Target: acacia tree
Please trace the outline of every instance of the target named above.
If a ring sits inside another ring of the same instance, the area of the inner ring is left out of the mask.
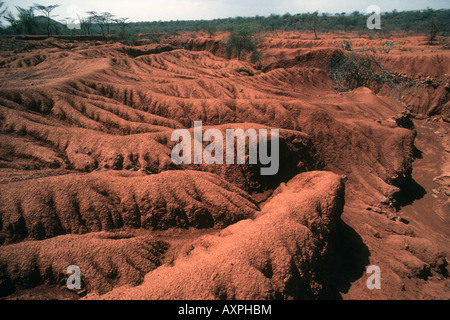
[[[94,11],[90,11],[86,13],[88,13],[92,22],[97,24],[100,28],[103,37],[106,41],[106,34],[110,34],[110,27],[113,22],[113,17],[115,16],[108,12],[106,12],[99,14]]]
[[[114,22],[114,15],[108,12],[103,12],[101,15],[103,21],[106,28],[107,35],[108,34],[112,33],[111,32],[110,28],[111,26]]]
[[[30,7],[27,9],[17,6],[16,5],[17,12],[18,10],[19,31],[22,31],[28,34],[32,34],[37,26],[37,25],[34,14],[34,8]]]
[[[6,12],[7,10],[7,8],[5,8],[2,10],[1,8],[3,7],[4,3],[3,1],[0,1],[0,26],[1,24],[1,19]]]
[[[218,29],[217,26],[214,22],[211,22],[207,24],[205,28],[207,33],[208,33],[210,38],[212,38],[216,33]]]
[[[47,23],[46,27],[47,31],[47,35],[50,37],[51,18],[56,16],[52,16],[52,11],[57,8],[61,6],[57,4],[46,6],[34,3],[34,8],[38,11],[42,12],[46,17],[47,19]]]
[[[92,22],[98,25],[101,31],[103,38],[106,39],[106,34],[105,36],[106,28],[104,18],[99,14],[95,11],[88,11],[90,12],[86,12],[90,15],[89,18]]]
[[[242,52],[253,52],[253,53],[257,52],[257,41],[254,36],[255,31],[253,28],[249,27],[242,26],[240,29],[232,30],[227,40],[226,45],[226,50],[230,58],[234,54],[238,55],[237,56],[240,60]]]
[[[439,29],[435,22],[432,20],[430,24],[430,26],[427,34],[428,42],[431,46],[432,45],[434,41],[435,41],[439,31]]]
[[[315,40],[318,40],[317,31],[318,27],[319,29],[320,22],[320,18],[318,14],[318,11],[313,12],[309,18],[309,21],[310,27],[314,33],[315,37]]]
[[[19,34],[19,22],[13,14],[9,11],[7,11],[4,17],[4,18],[11,26],[12,30],[14,34]]]
[[[80,23],[80,28],[82,33],[86,35],[90,35],[90,30],[93,22],[92,17],[83,18],[78,15],[78,19]]]
[[[119,32],[118,33],[120,37],[125,38],[126,34],[126,26],[127,28],[129,18],[118,18],[113,21],[117,24]]]

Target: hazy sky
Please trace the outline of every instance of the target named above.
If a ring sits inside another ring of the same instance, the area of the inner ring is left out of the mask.
[[[266,16],[272,13],[281,14],[288,12],[292,14],[304,12],[312,12],[317,10],[321,13],[351,12],[355,11],[366,12],[368,5],[378,5],[382,12],[395,10],[409,10],[425,9],[429,7],[436,9],[445,8],[450,10],[450,0],[382,0],[378,1],[374,0],[284,0],[155,0],[24,0],[3,0],[12,12],[16,13],[15,6],[27,7],[37,3],[44,5],[58,4],[62,6],[54,11],[59,16],[54,20],[59,20],[69,17],[76,18],[76,14],[85,15],[86,11],[108,12],[121,17],[129,17],[133,21],[178,20],[207,19],[222,18],[240,16],[253,16],[257,15]]]

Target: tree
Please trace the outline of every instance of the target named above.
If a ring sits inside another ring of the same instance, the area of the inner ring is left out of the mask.
[[[0,1],[0,26],[1,24],[1,19],[6,12],[7,10],[7,8],[5,8],[2,10],[1,8],[3,7],[4,3],[3,1]]]
[[[106,12],[99,14],[97,12],[93,11],[88,11],[90,12],[87,12],[90,16],[91,21],[99,26],[104,39],[106,40],[106,34],[110,34],[110,27],[113,22],[113,17],[115,16],[108,12]]]
[[[95,11],[89,11],[87,12],[90,16],[88,18],[92,23],[96,23],[100,28],[103,38],[107,38],[105,36],[105,25],[104,18],[99,14]]]
[[[320,19],[318,15],[318,11],[315,11],[315,12],[311,14],[309,21],[310,27],[313,31],[315,36],[315,40],[318,40],[317,31],[318,28],[320,23]]]
[[[34,30],[37,26],[37,25],[34,14],[34,8],[30,7],[27,9],[20,7],[16,6],[17,12],[18,10],[18,15],[19,25],[20,31],[24,32],[27,34],[33,34]]]
[[[280,21],[280,16],[276,14],[270,14],[269,18],[268,19],[268,25],[270,26],[270,30],[273,31],[278,27],[279,19]]]
[[[207,33],[208,33],[210,38],[212,38],[215,34],[217,31],[217,25],[215,23],[211,22],[207,24],[205,30],[206,28]]]
[[[118,18],[113,20],[118,26],[119,33],[118,31],[118,33],[121,38],[125,39],[126,35],[126,28],[128,24],[127,20],[129,20],[129,18]]]
[[[46,6],[38,4],[34,4],[34,8],[39,11],[43,13],[46,17],[47,19],[47,23],[46,27],[47,31],[47,34],[50,38],[51,32],[50,33],[51,22],[51,18],[54,17],[56,17],[51,15],[52,11],[57,8],[61,6],[56,4],[54,5],[52,5]]]
[[[439,29],[435,22],[433,21],[431,21],[428,32],[428,42],[431,46],[436,39],[437,35],[439,31]]]
[[[9,23],[10,23],[12,30],[14,34],[19,34],[20,32],[20,24],[19,22],[13,14],[9,11],[7,11],[4,17],[5,20]]]
[[[114,21],[114,15],[108,12],[103,12],[101,15],[103,21],[106,28],[107,35],[108,34],[112,33],[111,32],[110,28],[112,24]]]
[[[78,20],[79,18],[81,32],[86,35],[90,35],[90,31],[92,24],[92,17],[82,18],[78,15]]]
[[[254,36],[255,30],[251,27],[241,26],[239,29],[232,30],[227,40],[226,46],[226,50],[230,58],[234,54],[238,55],[237,56],[239,60],[242,53],[247,51],[248,52],[257,52],[257,42]]]

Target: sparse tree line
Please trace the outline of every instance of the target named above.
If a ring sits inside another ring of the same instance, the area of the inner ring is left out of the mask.
[[[316,12],[311,13],[289,14],[279,15],[273,14],[267,17],[260,16],[250,17],[240,17],[210,20],[186,21],[167,21],[139,22],[130,24],[129,30],[133,32],[152,33],[160,32],[173,33],[177,32],[202,31],[206,32],[212,36],[218,31],[227,31],[249,25],[260,32],[271,31],[288,31],[311,32],[315,35],[315,38],[319,38],[321,33],[326,33],[339,31],[364,33],[369,34],[376,32],[384,32],[427,33],[434,28],[439,34],[446,35],[450,32],[450,10],[446,9],[435,10],[430,8],[425,10],[399,12],[395,11],[382,13],[382,29],[376,31],[367,29],[367,18],[371,15],[357,11],[350,13],[329,14]]]
[[[98,13],[94,11],[87,11],[84,17],[79,16],[77,20],[72,22],[80,25],[80,29],[72,31],[67,28],[70,19],[55,20],[58,16],[54,15],[53,11],[58,8],[58,4],[46,6],[36,4],[28,8],[16,7],[17,12],[15,16],[10,10],[2,7],[4,2],[0,1],[0,20],[8,21],[9,25],[1,29],[3,34],[69,34],[74,33],[87,35],[94,34],[101,34],[105,36],[111,34],[117,34],[123,36],[127,33],[154,33],[163,32],[168,33],[205,31],[212,37],[217,31],[226,31],[238,29],[244,26],[250,26],[258,31],[274,31],[278,30],[307,31],[314,33],[315,38],[319,38],[320,33],[326,33],[336,31],[353,31],[368,33],[372,31],[367,29],[366,22],[369,14],[359,12],[330,14],[316,12],[310,13],[276,15],[248,17],[240,17],[210,20],[182,21],[161,21],[128,23],[128,19],[117,17],[108,12]],[[427,32],[432,32],[436,35],[441,34],[447,35],[450,30],[450,10],[446,9],[436,10],[429,8],[424,10],[399,12],[395,10],[391,12],[382,13],[382,31]]]
[[[124,39],[129,35],[126,30],[128,25],[128,18],[117,17],[108,12],[98,13],[94,11],[87,11],[85,17],[78,16],[77,20],[66,18],[60,21],[55,20],[58,16],[53,14],[53,11],[61,5],[56,4],[47,6],[36,4],[28,8],[23,8],[16,5],[17,14],[15,15],[7,8],[3,8],[4,2],[0,1],[0,26],[2,26],[1,20],[8,22],[9,26],[0,29],[2,34],[48,35],[46,36],[56,35],[79,34],[85,35],[100,34],[106,39],[107,35],[115,34]],[[72,30],[67,26],[70,24],[79,25],[79,29]]]
[[[7,21],[10,26],[2,33],[25,34],[47,34],[49,37],[52,33],[58,35],[61,31],[61,26],[52,19],[55,16],[52,14],[53,10],[59,7],[59,5],[52,5],[46,6],[38,4],[35,4],[28,8],[23,8],[16,5],[17,15],[14,14],[6,8],[0,11],[0,17]],[[0,1],[0,8],[3,8],[4,3]],[[40,13],[42,15],[37,17],[36,12]]]
[[[99,13],[94,11],[87,11],[84,17],[78,16],[76,20],[66,18],[62,20],[54,20],[58,17],[52,13],[60,6],[56,4],[47,6],[36,4],[28,8],[16,7],[17,12],[16,16],[4,6],[4,2],[0,1],[0,27],[3,19],[10,24],[0,29],[0,33],[7,34],[50,35],[96,35],[101,34],[105,40],[110,35],[114,35],[125,42],[134,45],[137,38],[136,34],[140,33],[173,35],[179,32],[193,32],[204,31],[212,38],[218,31],[226,31],[231,32],[227,39],[226,48],[228,55],[240,58],[243,52],[252,52],[251,60],[258,61],[261,57],[261,53],[257,49],[258,40],[255,34],[266,31],[296,31],[303,32],[308,31],[314,34],[314,39],[320,39],[320,34],[339,31],[365,33],[371,34],[398,31],[409,33],[415,32],[426,33],[430,43],[434,41],[438,35],[448,36],[450,29],[450,10],[446,9],[434,10],[430,8],[425,10],[400,12],[396,11],[382,13],[382,30],[368,30],[366,23],[369,14],[364,14],[357,11],[350,13],[328,14],[316,12],[310,13],[277,15],[273,14],[267,17],[258,16],[254,17],[240,17],[210,20],[182,21],[129,22],[127,18],[117,17],[108,12]],[[71,29],[67,26],[70,24],[79,24],[79,29]]]

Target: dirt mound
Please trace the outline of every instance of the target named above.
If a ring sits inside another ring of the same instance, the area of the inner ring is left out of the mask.
[[[0,194],[0,243],[16,242],[27,238],[40,240],[68,233],[82,233],[113,229],[124,227],[154,229],[166,229],[172,227],[188,228],[193,227],[200,228],[223,227],[252,216],[258,211],[258,207],[246,193],[212,174],[194,171],[175,171],[152,175],[142,173],[105,171],[85,175],[75,174],[43,178],[1,185],[4,191]]]
[[[273,299],[309,299],[319,297],[323,287],[326,283],[327,247],[344,204],[344,188],[340,176],[327,172],[309,172],[299,175],[281,187],[265,206],[260,215],[255,220],[244,220],[225,229],[216,236],[201,237],[192,245],[185,256],[179,256],[171,266],[163,266],[147,275],[142,285],[134,288],[119,288],[104,296],[90,296],[91,299]]]
[[[86,289],[91,292],[105,293],[111,290],[114,286],[129,284],[136,285],[142,282],[144,275],[158,267],[161,263],[164,253],[168,249],[168,244],[149,236],[142,236],[134,237],[132,232],[102,232],[83,235],[65,235],[42,241],[29,241],[17,244],[2,246],[0,252],[0,296],[4,296],[20,289],[32,288],[41,284],[66,286],[66,282],[68,278],[67,268],[72,265],[78,266],[81,272],[82,288]]]

